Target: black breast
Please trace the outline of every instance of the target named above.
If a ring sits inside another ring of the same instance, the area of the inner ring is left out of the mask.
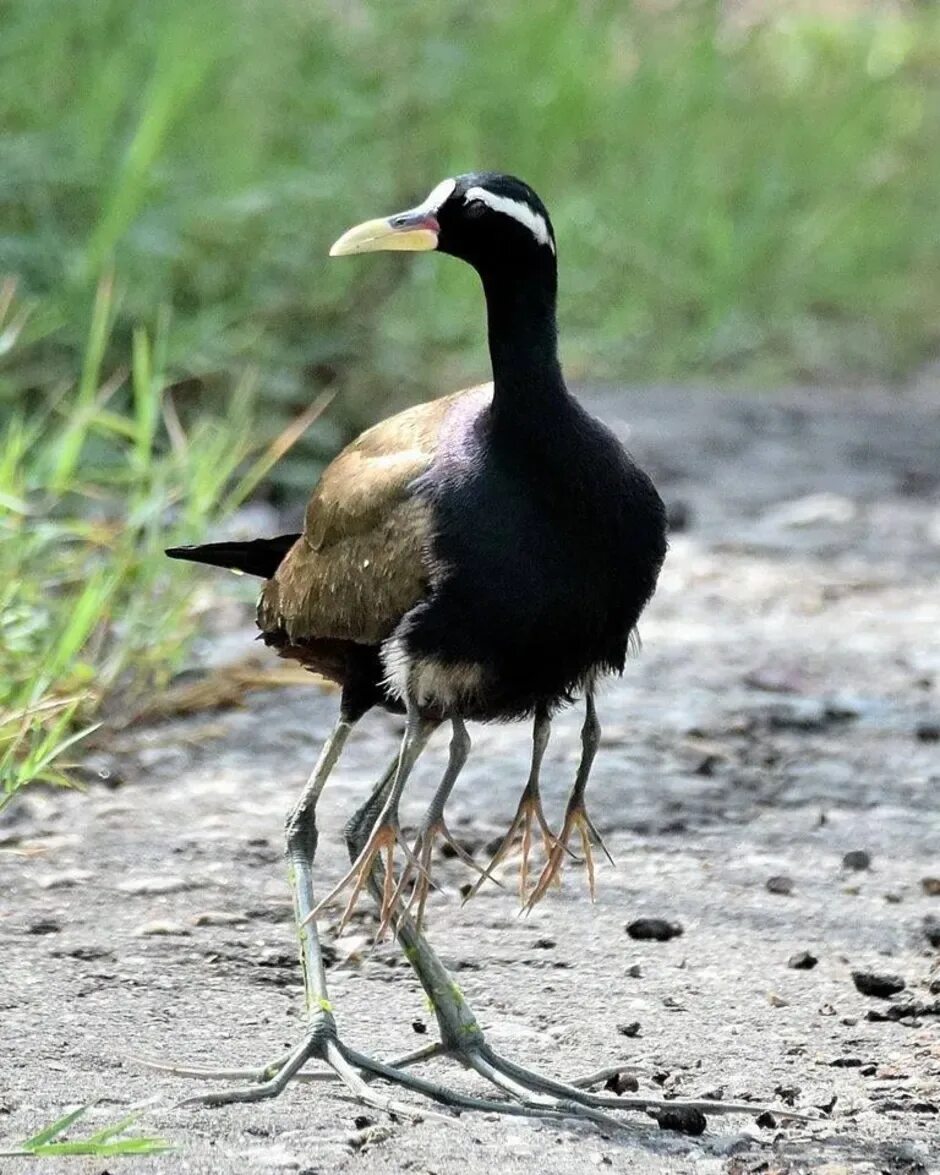
[[[446,664],[468,662],[484,665],[487,687],[469,718],[509,718],[531,713],[538,705],[557,706],[592,673],[622,671],[629,637],[653,591],[665,551],[665,517],[662,503],[648,476],[635,466],[610,432],[568,397],[563,412],[555,411],[541,432],[536,421],[525,437],[499,431],[488,404],[466,407],[448,423],[437,460],[415,489],[432,504],[434,519],[432,592],[407,618],[402,634],[412,655],[432,657]]]

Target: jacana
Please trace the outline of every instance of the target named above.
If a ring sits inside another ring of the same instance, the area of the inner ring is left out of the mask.
[[[465,722],[533,718],[532,766],[514,819],[493,863],[522,835],[521,897],[528,907],[543,897],[578,835],[593,892],[592,843],[600,843],[583,798],[600,736],[593,695],[598,678],[623,671],[629,640],[655,587],[667,547],[664,506],[648,476],[634,464],[610,431],[584,409],[566,387],[558,357],[556,322],[557,252],[550,216],[530,186],[506,174],[474,173],[441,181],[420,206],[358,225],[336,240],[330,255],[435,250],[469,263],[480,276],[486,303],[492,382],[409,409],[363,432],[324,472],[307,507],[302,534],[244,543],[219,543],[169,550],[171,556],[238,569],[264,577],[257,622],[268,645],[341,686],[339,717],[287,826],[287,846],[307,998],[308,1022],[304,1041],[241,1088],[211,1093],[197,1100],[213,1105],[277,1095],[310,1058],[319,1058],[365,1102],[410,1112],[377,1093],[370,1082],[377,1076],[454,1107],[609,1120],[604,1107],[644,1108],[648,1100],[607,1097],[533,1073],[494,1053],[462,995],[420,930],[435,838],[452,841],[444,820],[444,806],[470,750]],[[440,1027],[441,1045],[422,1051],[454,1055],[510,1096],[512,1101],[470,1098],[358,1053],[340,1040],[328,996],[314,915],[349,885],[344,922],[364,888],[372,892],[429,997]],[[317,800],[352,728],[374,705],[406,714],[406,727],[398,755],[346,828],[351,870],[318,905],[313,890]],[[560,833],[552,833],[541,809],[539,775],[553,713],[581,694],[586,703],[581,759]],[[398,820],[399,802],[410,773],[433,731],[445,721],[453,727],[448,766],[412,847],[404,843]],[[527,878],[530,842],[535,830],[545,845],[546,863],[530,890]],[[397,877],[392,859],[400,849],[406,864]]]

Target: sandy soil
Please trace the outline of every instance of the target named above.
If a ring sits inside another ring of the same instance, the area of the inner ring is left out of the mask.
[[[133,1055],[233,1064],[266,1062],[297,1037],[302,998],[281,853],[281,822],[333,717],[336,696],[312,686],[257,692],[244,709],[181,718],[116,734],[90,763],[88,793],[27,795],[0,827],[0,1142],[21,1138],[76,1102],[101,1098],[91,1120],[115,1120],[127,1105],[152,1098],[143,1123],[179,1147],[166,1158],[69,1161],[72,1171],[234,1172],[569,1172],[579,1167],[635,1172],[928,1172],[940,1161],[940,955],[928,938],[940,901],[928,879],[940,876],[940,594],[940,428],[935,391],[906,395],[804,392],[735,398],[665,389],[589,396],[657,478],[678,522],[660,589],[643,625],[644,651],[601,700],[604,746],[593,777],[593,812],[619,864],[600,867],[598,903],[592,907],[578,866],[528,919],[518,919],[513,891],[491,887],[463,908],[458,889],[469,877],[460,862],[441,861],[428,929],[499,1048],[557,1075],[575,1075],[615,1061],[638,1067],[641,1091],[791,1104],[819,1117],[810,1124],[756,1125],[755,1116],[711,1117],[701,1138],[664,1131],[644,1115],[624,1116],[629,1128],[609,1136],[592,1127],[467,1115],[452,1124],[388,1122],[320,1086],[294,1087],[274,1103],[209,1111],[176,1106],[193,1084],[144,1071]],[[390,944],[368,951],[371,920],[332,944],[329,976],[341,1031],[352,1044],[385,1056],[417,1046],[435,1026],[410,972]],[[451,806],[451,822],[480,858],[513,811],[528,761],[528,733],[521,727],[477,728],[473,756]],[[322,885],[344,867],[339,828],[394,751],[400,725],[378,714],[366,720],[323,801]],[[556,721],[544,786],[554,819],[575,773],[579,716],[574,710]],[[415,821],[442,765],[447,736],[438,734],[408,793],[405,816]],[[667,942],[633,941],[624,927],[640,915],[678,920],[685,932]],[[852,983],[854,970],[901,975],[907,988],[888,1000],[862,995]],[[441,1061],[427,1069],[470,1090],[475,1081]],[[809,971],[787,965],[801,951],[819,960]],[[869,854],[867,869],[844,865],[848,852]],[[0,1159],[3,1173],[26,1162]]]

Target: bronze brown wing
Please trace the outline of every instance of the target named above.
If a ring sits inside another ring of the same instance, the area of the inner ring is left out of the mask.
[[[294,651],[310,642],[350,641],[374,646],[389,636],[405,613],[421,599],[428,585],[428,548],[432,524],[428,506],[410,493],[410,486],[433,462],[445,416],[460,397],[484,394],[485,388],[471,388],[404,411],[372,427],[351,444],[327,467],[308,505],[303,532],[261,592],[257,624],[272,643],[292,646]]]

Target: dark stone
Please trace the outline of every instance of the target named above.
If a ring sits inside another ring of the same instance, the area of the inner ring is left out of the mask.
[[[940,896],[940,877],[927,876],[921,879],[921,887],[926,896]]]
[[[933,743],[940,742],[940,722],[932,721],[923,721],[918,724],[915,729],[915,734],[918,741],[929,743]]]
[[[905,989],[907,983],[900,976],[888,974],[881,974],[865,971],[852,971],[852,978],[856,989],[863,995],[879,998],[887,998]]]
[[[626,925],[626,932],[632,939],[639,940],[666,941],[683,934],[683,928],[680,923],[654,917],[642,917]]]
[[[755,1119],[756,1125],[764,1129],[775,1129],[777,1126],[777,1119],[770,1111],[763,1112]]]
[[[556,940],[547,937],[545,938],[540,938],[535,941],[533,945],[535,949],[548,950],[553,949],[556,945]]]
[[[923,926],[924,934],[931,946],[936,948],[940,948],[940,920],[933,915],[929,915],[924,918]]]
[[[856,871],[863,871],[868,870],[871,866],[871,856],[867,851],[861,850],[854,850],[845,854],[842,861],[842,865],[844,869]]]
[[[28,925],[27,932],[32,935],[44,935],[57,933],[61,932],[62,926],[56,919],[49,917],[38,919]]]
[[[633,1092],[637,1092],[639,1088],[639,1083],[637,1079],[634,1075],[622,1072],[618,1072],[607,1079],[604,1085],[604,1090],[615,1093],[618,1097],[625,1093]]]
[[[625,1037],[634,1038],[640,1035],[641,1025],[639,1021],[635,1021],[627,1024],[618,1025],[618,1032]]]
[[[415,1019],[412,1023],[412,1029],[416,1034],[423,1035],[427,1033],[427,1026],[421,1019]]]
[[[707,1127],[707,1119],[699,1109],[679,1107],[666,1107],[656,1111],[654,1115],[661,1130],[668,1130],[695,1136],[701,1135]]]
[[[686,501],[681,499],[674,499],[666,503],[667,524],[669,531],[673,534],[685,532],[691,525],[693,514],[690,504]]]
[[[805,970],[811,970],[818,964],[818,958],[807,951],[803,951],[791,956],[788,960],[787,965],[790,969]]]
[[[766,881],[765,886],[768,892],[779,895],[788,895],[792,893],[794,886],[793,878],[783,875],[776,875],[771,877]]]
[[[883,1010],[868,1010],[865,1019],[870,1022],[910,1022],[914,1024],[920,1018],[927,1016],[940,1016],[940,1000],[929,1003],[916,1001],[903,1004],[891,1004]]]

